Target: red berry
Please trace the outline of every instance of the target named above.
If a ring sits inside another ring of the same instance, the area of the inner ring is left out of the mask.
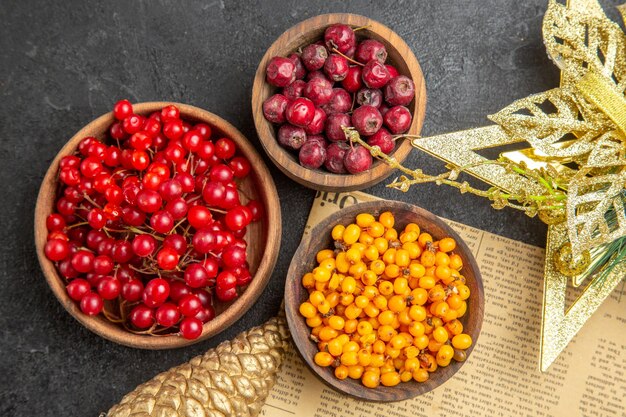
[[[132,309],[129,316],[129,319],[132,325],[140,329],[145,329],[149,328],[154,324],[155,320],[154,310],[146,305],[140,304]]]
[[[180,331],[182,337],[189,340],[197,339],[202,333],[202,321],[196,318],[192,317],[186,317],[181,320],[179,327]]]
[[[109,129],[109,133],[112,138],[116,140],[122,140],[126,138],[127,134],[124,129],[122,120],[121,122],[113,123]]]
[[[295,76],[297,80],[299,80],[303,79],[306,74],[306,70],[303,65],[301,58],[300,60],[300,55],[296,53],[292,53],[287,57],[293,62],[295,69]]]
[[[394,66],[387,64],[385,65],[388,70],[390,74],[390,77],[393,78],[401,74],[399,72]]]
[[[199,320],[203,323],[210,321],[215,318],[215,311],[213,307],[209,306],[210,307],[205,307],[200,310],[194,317]]]
[[[233,268],[243,266],[245,265],[247,256],[246,255],[246,250],[240,247],[236,246],[228,246],[223,250],[222,255],[222,260],[225,266],[229,268]]]
[[[103,210],[98,208],[92,208],[87,215],[87,220],[90,226],[94,229],[101,230],[106,224],[106,219]]]
[[[132,248],[132,244],[127,241],[123,241],[117,240],[113,245],[111,252],[111,256],[113,260],[119,263],[127,263],[133,258],[134,254]]]
[[[129,302],[133,302],[138,301],[142,298],[144,289],[143,283],[138,279],[133,279],[128,280],[128,281],[122,285],[121,294],[124,299]]]
[[[288,100],[285,102],[285,108],[288,101],[289,100],[293,100],[297,98],[302,96],[305,87],[307,83],[304,81],[298,79],[283,89],[282,95]],[[274,122],[277,123],[282,123],[280,122]]]
[[[238,206],[230,210],[226,213],[224,217],[224,221],[229,230],[234,231],[239,230],[247,226],[251,219],[247,218],[244,208],[242,206]]]
[[[143,171],[144,169],[148,167],[150,160],[148,154],[144,151],[136,150],[132,152],[131,162],[133,168],[139,171]]]
[[[211,223],[213,219],[211,213],[209,209],[203,206],[194,206],[189,209],[187,216],[189,222],[194,228],[199,229],[203,227],[207,226]]]
[[[147,133],[143,131],[138,131],[140,132],[135,133],[128,139],[128,143],[133,149],[145,151],[152,145],[152,138]]]
[[[363,81],[368,88],[380,88],[384,87],[391,78],[388,70],[383,64],[376,60],[370,60],[363,68],[362,73],[362,77]]]
[[[109,256],[105,255],[99,255],[94,258],[93,269],[94,273],[101,275],[106,275],[113,271],[114,265],[113,260]]]
[[[102,310],[104,305],[101,296],[95,293],[89,292],[82,297],[80,303],[80,308],[82,312],[86,314],[91,316],[99,314]]]
[[[296,71],[294,63],[290,59],[282,57],[273,57],[268,64],[266,71],[266,79],[268,83],[277,87],[285,87],[295,80],[296,76]]]
[[[411,102],[415,94],[415,89],[413,81],[408,77],[401,75],[391,79],[385,88],[385,99],[390,105],[394,106],[398,105],[405,106]]]
[[[362,86],[362,70],[360,66],[353,66],[349,68],[347,74],[342,83],[343,88],[348,92],[353,93],[359,90]]]
[[[70,298],[76,301],[80,301],[83,297],[91,291],[91,288],[89,284],[86,280],[81,278],[78,278],[71,281],[66,287],[67,292]]]
[[[77,185],[81,182],[81,177],[80,172],[78,168],[68,166],[61,169],[59,174],[59,178],[65,185],[72,186]]]
[[[274,94],[274,95],[265,100],[262,107],[264,116],[267,120],[273,123],[280,124],[284,123],[286,121],[285,112],[287,105],[289,101],[284,95],[280,94]],[[302,85],[305,82],[301,81]]]
[[[306,168],[312,169],[316,169],[322,166],[326,159],[326,148],[325,143],[318,140],[312,140],[308,139],[305,143],[300,149],[299,154],[299,160],[300,164]]]
[[[324,164],[327,170],[333,173],[339,174],[343,174],[347,172],[347,171],[344,165],[344,160],[345,154],[349,148],[348,144],[344,142],[336,142],[329,145],[326,150],[326,160]]]
[[[196,295],[192,294],[187,294],[182,297],[178,302],[178,306],[179,310],[183,316],[190,317],[195,316],[198,312],[203,307],[201,301]]]
[[[250,163],[245,157],[241,156],[236,156],[229,161],[229,166],[232,171],[234,176],[238,178],[245,178],[249,173],[251,169]]]
[[[392,152],[395,146],[395,143],[392,136],[386,128],[380,128],[375,134],[371,136],[367,139],[367,143],[371,146],[378,146],[382,152],[388,154]]]
[[[345,141],[346,137],[342,127],[347,127],[351,126],[351,121],[350,116],[344,113],[336,113],[328,116],[325,129],[326,137],[331,141],[337,142],[338,141]]]
[[[155,315],[156,323],[162,326],[166,327],[170,327],[175,325],[180,319],[180,313],[178,310],[177,306],[171,303],[165,303],[157,308]]]
[[[141,116],[132,114],[134,115],[130,115],[123,119],[122,124],[123,129],[127,134],[131,135],[138,132],[142,129],[143,125],[143,119]]]
[[[179,120],[166,121],[163,127],[163,133],[166,137],[172,141],[176,141],[182,138],[185,132],[184,133],[183,121]]]
[[[306,134],[304,129],[300,127],[294,126],[290,124],[284,124],[279,128],[277,136],[278,142],[283,146],[293,149],[299,149],[303,145],[306,140]]]
[[[47,241],[44,247],[44,252],[47,258],[52,261],[60,261],[66,258],[70,253],[70,249],[69,244],[67,241],[59,239],[52,239]]]
[[[198,131],[200,133],[204,140],[206,140],[210,139],[212,132],[212,130],[210,126],[204,123],[199,123],[194,126],[194,129]]]
[[[345,90],[341,88],[333,88],[331,97],[330,101],[322,106],[321,107],[327,115],[338,113],[346,113],[350,111],[352,106],[353,101],[351,95]]]
[[[344,164],[347,170],[352,174],[356,174],[367,170],[371,167],[372,163],[372,157],[368,150],[362,147],[357,145],[348,149],[344,157]]]
[[[220,301],[226,302],[231,301],[237,297],[238,296],[237,291],[235,287],[229,288],[216,287],[215,293],[217,297]]]
[[[246,205],[249,209],[252,215],[252,221],[257,221],[261,219],[263,215],[264,210],[263,206],[261,202],[257,200],[250,200]]]
[[[178,108],[174,105],[171,105],[164,107],[161,111],[160,115],[161,121],[165,123],[171,121],[176,120],[180,118],[180,113]]]
[[[169,290],[170,290],[168,282],[164,279],[160,278],[154,278],[148,282],[148,283],[145,287],[143,294],[143,300],[146,305],[151,308],[157,307],[162,304],[166,301],[169,295]],[[161,252],[164,250],[166,249],[162,249]]]
[[[194,130],[190,130],[190,131],[184,134],[182,141],[183,146],[188,150],[192,152],[197,152],[201,146],[203,139],[202,135],[198,132]]]
[[[170,297],[169,295],[170,300],[176,303],[180,300],[183,296],[191,293],[191,288],[182,282],[177,280],[173,280],[170,285]]]
[[[316,107],[314,112],[314,116],[310,123],[304,128],[306,135],[316,135],[321,133],[324,131],[326,119],[326,113],[320,107]]]
[[[376,60],[382,64],[384,64],[387,58],[387,52],[385,46],[380,42],[373,39],[366,39],[359,43],[356,48],[355,55],[355,59],[361,63],[365,64],[372,60]]]
[[[207,272],[205,268],[199,263],[195,263],[188,266],[185,270],[184,277],[186,282],[189,287],[194,288],[199,288],[204,287],[208,285],[209,277]]]
[[[319,44],[310,44],[303,48],[302,52],[301,57],[302,62],[308,71],[313,71],[321,69],[324,65],[326,60],[328,57],[328,52],[324,46]]]
[[[235,153],[237,148],[235,143],[232,139],[226,138],[219,138],[215,143],[215,154],[218,158],[225,159],[229,159],[233,157]]]
[[[404,133],[408,130],[410,126],[412,121],[412,117],[410,111],[406,107],[402,106],[394,106],[388,111],[386,113],[384,117],[384,124],[392,134],[399,134]]]
[[[349,69],[348,62],[346,58],[340,55],[334,53],[329,56],[324,65],[324,71],[327,77],[332,81],[337,82],[341,81],[346,78]]]
[[[220,182],[225,184],[233,180],[233,171],[227,165],[223,164],[219,164],[213,166],[210,171],[209,179],[213,182]]]
[[[313,102],[306,98],[300,97],[290,102],[287,106],[285,114],[288,122],[295,126],[304,127],[312,121],[315,111],[315,106]],[[332,94],[332,89],[330,89],[330,93]],[[330,100],[330,94],[328,98]]]
[[[172,215],[168,211],[164,210],[160,210],[153,214],[150,219],[150,224],[153,229],[159,233],[165,234],[170,232],[174,226],[174,219]]]
[[[157,263],[160,268],[167,271],[175,269],[178,264],[179,258],[179,254],[173,248],[163,247],[157,254]]]
[[[94,254],[86,250],[79,250],[73,255],[71,260],[72,266],[75,270],[79,272],[84,273],[90,272],[93,268],[94,257],[95,258]]]
[[[181,235],[176,233],[167,235],[163,241],[163,247],[173,248],[178,254],[182,256],[186,252],[187,248],[187,243],[186,238]]]
[[[358,132],[360,134],[364,136],[370,136],[377,132],[381,127],[383,123],[383,118],[377,108],[371,105],[364,105],[354,110],[351,119],[352,124]]]
[[[97,286],[98,293],[103,299],[107,300],[111,300],[115,299],[120,295],[121,289],[121,285],[118,279],[113,277],[108,276],[100,280]]]
[[[205,202],[210,206],[218,206],[218,207],[222,205],[226,194],[226,187],[220,182],[208,182],[202,191],[202,195]]]
[[[347,25],[343,24],[333,24],[326,29],[324,35],[324,41],[329,51],[333,51],[333,49],[337,49],[341,53],[347,55],[352,49],[356,47],[356,38],[353,29]]]
[[[377,108],[383,103],[383,95],[381,90],[377,89],[362,88],[357,92],[356,97],[356,102],[361,106],[365,105],[369,105],[373,106]]]
[[[153,190],[145,189],[137,192],[137,206],[143,211],[147,213],[152,213],[158,211],[162,204],[162,199],[159,193]]]
[[[171,201],[166,204],[165,209],[172,215],[175,220],[181,220],[187,214],[188,208],[187,204],[183,198],[178,198]]]
[[[147,257],[153,254],[156,248],[156,241],[153,236],[146,234],[141,234],[135,236],[132,242],[132,247],[133,251],[137,256],[142,257]]]
[[[318,77],[308,81],[303,90],[303,95],[311,101],[314,106],[321,106],[327,103],[331,100],[333,92],[332,83],[325,78]],[[288,105],[286,112],[287,120],[291,123],[303,127],[309,123],[302,124],[294,123],[290,118],[289,112],[296,101],[304,99],[302,98],[297,98]]]

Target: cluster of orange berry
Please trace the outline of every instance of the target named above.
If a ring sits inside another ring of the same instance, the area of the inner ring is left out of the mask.
[[[412,380],[423,382],[439,367],[448,366],[452,360],[463,361],[466,357],[465,350],[472,345],[472,338],[463,332],[463,325],[458,319],[466,313],[470,291],[460,270],[464,266],[461,257],[453,252],[457,243],[449,236],[436,241],[415,223],[409,223],[399,235],[394,226],[395,220],[392,212],[383,212],[378,219],[368,213],[357,214],[356,222],[347,226],[337,225],[331,230],[336,249],[323,249],[316,254],[318,266],[302,277],[302,283],[309,293],[309,299],[300,305],[299,310],[311,329],[311,339],[317,342],[319,351],[314,358],[315,364],[325,367],[333,366],[335,377],[358,379],[367,387],[392,386]]]

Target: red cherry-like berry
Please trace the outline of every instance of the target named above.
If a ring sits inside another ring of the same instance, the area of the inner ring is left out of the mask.
[[[285,111],[289,102],[288,98],[281,94],[275,94],[264,101],[263,105],[263,109],[264,117],[269,121],[273,123],[280,124],[286,121]],[[301,83],[304,85],[304,82]]]
[[[365,64],[362,71],[362,79],[365,85],[369,88],[381,88],[385,86],[391,77],[388,70],[385,65],[374,59]]]
[[[353,55],[356,44],[356,38],[353,29],[347,25],[343,24],[334,24],[325,29],[324,38],[325,44],[329,51],[333,51],[335,49],[342,54],[350,56],[350,52],[351,50]]]
[[[412,121],[412,117],[410,111],[406,107],[402,106],[394,106],[385,114],[384,119],[384,123],[390,132],[394,134],[399,134],[404,133],[408,130],[410,126]]]
[[[285,87],[296,79],[296,69],[294,64],[290,59],[281,57],[273,57],[268,64],[266,71],[266,79],[268,83],[277,87]]]
[[[201,335],[202,331],[202,321],[194,317],[186,317],[182,319],[179,325],[180,333],[183,338],[190,340],[197,339]]]

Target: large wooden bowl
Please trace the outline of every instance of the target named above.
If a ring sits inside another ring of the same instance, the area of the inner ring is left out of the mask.
[[[376,216],[385,211],[391,211],[395,217],[396,229],[401,230],[407,224],[411,222],[417,223],[423,231],[430,233],[435,240],[448,236],[454,238],[458,244],[454,252],[460,254],[464,265],[461,271],[471,292],[467,312],[460,320],[464,327],[464,332],[472,336],[473,344],[466,352],[469,357],[477,341],[482,326],[484,303],[482,279],[476,262],[468,247],[454,231],[438,217],[423,209],[406,203],[394,201],[377,201],[355,204],[335,213],[319,223],[301,243],[294,256],[288,272],[285,290],[285,306],[288,323],[293,340],[305,362],[322,381],[339,391],[359,399],[384,402],[405,400],[429,392],[449,379],[460,369],[464,362],[457,362],[453,360],[449,366],[437,369],[425,383],[413,381],[400,384],[394,387],[380,386],[374,389],[369,389],[363,386],[360,380],[345,379],[341,381],[334,376],[332,367],[320,367],[314,363],[314,356],[318,351],[317,344],[309,340],[310,331],[305,320],[299,313],[299,305],[308,299],[308,292],[301,284],[302,277],[316,266],[315,254],[321,249],[332,248],[331,229],[338,224],[347,225],[354,222],[358,213],[367,212]]]
[[[189,105],[165,102],[136,103],[133,107],[136,113],[146,115],[167,105],[174,104],[180,109],[181,117],[190,121],[208,123],[216,134],[230,137],[237,145],[240,153],[249,159],[253,168],[249,176],[241,183],[240,187],[246,195],[262,202],[265,209],[265,216],[261,221],[250,224],[245,238],[249,242],[247,254],[253,279],[240,297],[230,304],[216,304],[216,318],[204,324],[203,332],[200,338],[193,340],[187,340],[176,335],[156,336],[134,334],[115,324],[106,320],[102,315],[92,317],[82,313],[77,303],[70,299],[65,288],[66,282],[59,274],[53,262],[47,259],[43,251],[47,236],[46,219],[53,209],[58,185],[58,169],[60,158],[74,153],[80,141],[87,136],[102,138],[114,120],[112,113],[108,113],[99,117],[78,131],[60,151],[51,164],[44,178],[39,192],[35,213],[35,241],[39,261],[47,282],[55,295],[67,311],[86,327],[104,338],[131,347],[149,349],[165,349],[186,346],[208,338],[222,331],[243,315],[253,304],[262,292],[269,280],[278,255],[281,237],[281,214],[277,192],[271,176],[261,157],[239,131],[225,120],[207,111]]]
[[[388,54],[388,62],[395,66],[401,74],[408,76],[415,82],[415,97],[408,107],[413,116],[412,123],[406,134],[418,135],[421,131],[425,115],[426,101],[426,89],[424,77],[418,61],[408,45],[394,31],[382,24],[363,16],[343,13],[321,15],[305,20],[286,31],[271,45],[260,62],[255,76],[252,93],[252,107],[257,133],[263,146],[270,158],[282,172],[295,181],[312,189],[328,191],[347,191],[363,189],[382,181],[390,175],[392,171],[385,163],[374,161],[371,169],[355,175],[345,174],[334,174],[322,169],[309,169],[300,165],[297,156],[281,146],[277,141],[277,128],[263,117],[262,103],[276,92],[276,88],[265,81],[266,66],[273,56],[286,56],[304,46],[322,39],[326,28],[335,23],[342,23],[355,27],[365,27],[357,32],[357,40],[371,38],[382,42],[386,47]],[[399,161],[403,161],[408,155],[412,148],[408,140],[401,140],[392,154]]]

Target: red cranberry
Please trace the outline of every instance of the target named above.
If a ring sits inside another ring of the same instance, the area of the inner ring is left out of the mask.
[[[399,105],[401,106],[405,106],[409,104],[415,95],[415,89],[413,81],[408,76],[401,75],[391,79],[385,87],[385,99],[390,105],[395,106]]]
[[[346,140],[345,134],[342,127],[347,127],[351,126],[350,116],[344,113],[336,113],[328,116],[325,130],[326,136],[329,140],[334,142]]]
[[[288,57],[293,63],[295,68],[295,76],[296,80],[302,80],[306,74],[306,69],[305,69],[299,54],[295,53],[291,53]]]
[[[377,132],[381,127],[383,123],[383,119],[379,111],[374,106],[368,105],[364,105],[354,110],[351,120],[352,124],[359,133],[364,136],[370,136]]]
[[[66,287],[68,294],[72,299],[76,301],[80,301],[84,296],[90,292],[90,285],[85,279],[79,278],[70,282]]]
[[[388,154],[392,152],[395,146],[395,143],[392,136],[387,129],[381,127],[378,131],[367,139],[367,143],[371,146],[378,146],[382,152]]]
[[[380,42],[373,39],[366,39],[358,44],[356,48],[355,55],[355,59],[361,63],[365,64],[372,60],[376,60],[382,64],[386,61],[387,57],[387,52],[384,45]]]
[[[304,96],[311,100],[316,106],[320,106],[326,104],[331,100],[332,96],[332,83],[324,78],[316,78],[309,81],[306,85],[303,92]]]
[[[70,248],[68,242],[64,240],[58,239],[52,239],[47,241],[44,249],[45,256],[52,261],[60,261],[66,258],[70,253]]]
[[[353,66],[348,68],[348,72],[342,83],[343,88],[348,92],[353,93],[359,90],[362,86],[362,68],[359,66]]]
[[[352,28],[344,24],[334,24],[325,29],[324,40],[329,51],[333,51],[334,48],[341,53],[348,55],[347,53],[352,49],[356,47],[356,39],[355,34]]]
[[[157,307],[162,304],[166,301],[169,295],[170,290],[169,283],[165,279],[159,278],[154,278],[149,281],[144,290],[143,297],[143,301],[147,306],[152,308]]]
[[[156,310],[155,317],[157,324],[166,327],[170,327],[176,324],[180,319],[180,313],[178,310],[177,306],[171,303],[165,303]]]
[[[346,58],[340,55],[336,54],[331,54],[326,61],[324,65],[324,71],[327,77],[331,80],[336,82],[341,81],[346,78],[349,69],[348,62]]]
[[[202,321],[194,317],[186,317],[182,319],[179,325],[180,332],[182,337],[189,340],[197,339],[202,333],[203,328],[202,325]]]
[[[358,145],[348,149],[344,157],[344,164],[347,170],[352,174],[356,174],[367,170],[371,167],[372,163],[372,157],[368,150]]]
[[[288,124],[284,124],[279,128],[278,133],[278,142],[283,146],[293,149],[299,149],[303,145],[306,140],[306,134],[303,128],[302,128]]]
[[[122,285],[121,295],[126,301],[133,302],[138,301],[142,298],[144,287],[142,281],[139,279],[132,278]]]
[[[391,78],[393,78],[401,74],[399,72],[393,65],[387,64],[385,66],[388,70],[390,74]]]
[[[307,140],[304,145],[300,148],[299,155],[299,160],[300,164],[306,168],[312,169],[316,169],[322,166],[326,159],[326,149],[324,145],[318,140]]]
[[[156,241],[153,236],[146,234],[135,236],[132,242],[132,247],[133,251],[137,256],[142,257],[147,257],[153,254],[156,248]]]
[[[410,111],[406,107],[402,106],[394,106],[385,114],[384,119],[384,124],[389,130],[392,134],[400,134],[406,132],[409,128],[411,124],[412,118]]]
[[[362,71],[362,77],[363,81],[367,87],[372,88],[381,88],[385,86],[391,77],[386,67],[377,60],[370,60],[364,67]]]
[[[344,158],[345,154],[350,147],[347,143],[343,142],[336,142],[329,145],[326,150],[326,160],[324,164],[327,170],[333,173],[340,174],[344,174],[347,172],[344,165]]]
[[[185,270],[184,277],[187,285],[192,288],[199,288],[207,286],[209,279],[206,269],[199,263],[189,265]]]
[[[327,117],[325,112],[320,108],[316,106],[313,119],[304,129],[306,134],[316,135],[321,133],[324,131],[326,119]]]
[[[288,86],[283,89],[283,95],[289,100],[293,100],[297,98],[302,96],[306,83],[305,81],[299,79],[296,80]]]
[[[290,59],[282,57],[273,57],[268,64],[266,71],[266,81],[272,85],[279,87],[285,87],[295,80],[296,76],[295,65]]]
[[[302,52],[301,57],[302,62],[308,71],[313,71],[318,70],[322,68],[328,56],[328,52],[323,45],[315,44],[310,44],[303,48]]]
[[[98,283],[97,288],[98,293],[103,299],[108,300],[113,300],[117,298],[120,294],[122,285],[118,279],[110,276],[101,279]]]
[[[352,98],[349,93],[345,90],[341,88],[333,88],[331,97],[330,101],[321,107],[327,115],[338,113],[345,113],[349,112],[352,106]]]
[[[160,233],[165,234],[170,232],[174,226],[174,219],[172,215],[168,211],[164,210],[160,210],[152,215],[150,222],[151,227],[157,232]]]
[[[104,304],[102,298],[98,294],[90,292],[84,295],[81,300],[80,304],[80,308],[82,312],[88,315],[95,315],[99,314],[102,310]]]
[[[113,112],[114,116],[117,120],[122,120],[132,115],[133,113],[132,105],[129,100],[123,99],[116,102],[113,108]]]
[[[377,108],[383,103],[383,95],[381,90],[377,89],[361,88],[357,93],[356,98],[356,102],[360,105],[369,105],[373,106]]]
[[[288,122],[295,126],[301,127],[305,127],[312,121],[315,114],[315,107],[314,102],[307,98],[301,97],[292,101],[287,105],[285,113]]]
[[[141,329],[145,329],[151,327],[155,321],[154,312],[155,311],[143,304],[140,304],[132,309],[129,317],[131,324],[137,328]]]

